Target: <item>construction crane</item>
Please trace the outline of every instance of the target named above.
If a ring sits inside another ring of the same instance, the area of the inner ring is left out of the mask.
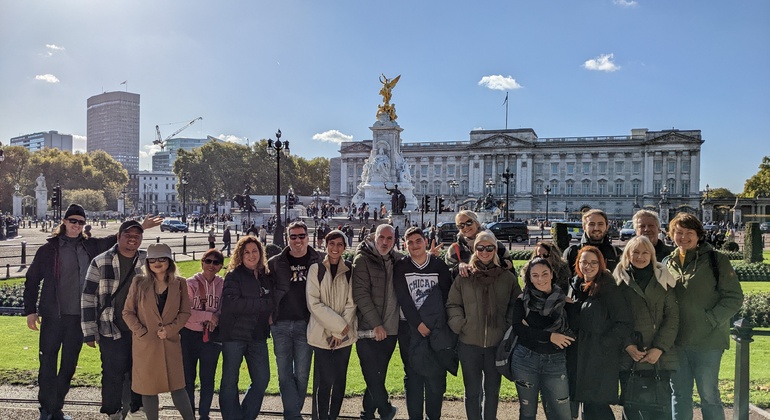
[[[162,139],[161,133],[158,125],[156,125],[156,140],[153,141],[153,144],[161,146],[161,150],[164,150],[167,141],[181,132],[199,120],[202,120],[202,117],[197,117],[188,123],[184,126],[180,128],[170,135],[164,139]]]

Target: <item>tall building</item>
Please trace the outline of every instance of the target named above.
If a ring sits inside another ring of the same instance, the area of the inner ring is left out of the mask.
[[[152,172],[169,172],[173,171],[173,166],[177,156],[177,150],[182,149],[188,151],[194,148],[198,148],[210,141],[219,141],[215,138],[210,136],[204,139],[190,138],[172,138],[166,141],[165,149],[152,155]]]
[[[102,150],[106,152],[122,165],[130,174],[139,172],[140,130],[140,95],[121,91],[101,93],[87,99],[87,151]]]
[[[50,131],[48,132],[41,132],[19,136],[10,139],[10,145],[23,147],[33,152],[47,148],[54,148],[71,152],[73,151],[73,136],[68,134],[59,134],[58,131]]]
[[[164,213],[168,215],[175,212],[181,211],[181,198],[177,192],[177,177],[171,172],[140,171],[131,178],[136,183],[137,189],[137,195],[133,197],[134,210],[140,213],[149,213],[153,214]]]
[[[402,143],[401,150],[410,170],[415,196],[444,196],[460,205],[472,207],[478,199],[491,193],[496,200],[505,200],[507,187],[512,217],[525,219],[544,216],[547,210],[552,218],[576,219],[584,208],[602,208],[613,218],[630,218],[637,208],[654,207],[664,196],[671,204],[671,208],[684,211],[696,211],[699,207],[700,164],[702,139],[700,130],[662,130],[632,129],[630,135],[552,138],[539,138],[532,128],[500,130],[475,130],[470,132],[470,140],[460,141]],[[330,161],[330,196],[346,205],[358,189],[364,165],[372,149],[372,140],[342,142],[339,157]],[[500,175],[507,170],[512,174],[507,185]]]

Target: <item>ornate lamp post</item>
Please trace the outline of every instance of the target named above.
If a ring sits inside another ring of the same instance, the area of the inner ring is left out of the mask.
[[[564,222],[569,221],[569,210],[565,202],[564,215]]]
[[[123,188],[120,192],[121,196],[122,206],[123,207],[118,209],[120,214],[121,214],[121,218],[125,218],[125,213],[126,195],[127,193],[125,188]]]
[[[489,194],[494,195],[493,193],[493,189],[495,185],[495,181],[490,177],[486,182],[485,185],[487,188],[489,192]]]
[[[548,224],[549,216],[549,196],[552,190],[549,184],[545,188],[544,193],[546,197],[546,206],[545,219],[545,223]]]
[[[319,187],[316,187],[313,193],[315,200],[315,215],[319,214],[320,210],[320,209],[319,205],[321,192]]]
[[[448,185],[450,189],[450,192],[452,196],[453,211],[457,212],[457,199],[456,190],[459,185],[459,183],[455,180],[453,179],[449,181]]]
[[[503,179],[506,186],[506,196],[505,209],[506,207],[505,220],[510,222],[509,201],[509,188],[510,180],[516,175],[513,173],[511,173],[509,168],[506,168],[505,172],[501,173],[500,176]]]
[[[0,240],[5,240],[5,218],[3,215],[1,209],[0,211]],[[0,165],[5,159],[4,153],[2,149],[3,148],[0,148]],[[18,193],[18,188],[17,191]],[[1,142],[0,145],[1,146]]]
[[[182,198],[183,196],[182,213],[182,221],[183,223],[187,223],[186,216],[186,186],[188,185],[189,181],[189,173],[187,172],[183,172],[181,180],[183,191]]]
[[[276,224],[273,235],[273,243],[281,247],[285,246],[283,235],[284,237],[284,228],[281,223],[280,206],[281,199],[280,186],[280,158],[282,150],[288,157],[290,155],[289,142],[280,140],[282,134],[280,128],[276,133],[276,140],[268,139],[267,148],[268,154],[276,158]]]

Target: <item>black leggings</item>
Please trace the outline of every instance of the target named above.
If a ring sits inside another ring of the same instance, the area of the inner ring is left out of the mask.
[[[172,402],[184,420],[196,420],[185,388],[182,388],[171,392]],[[148,420],[158,420],[159,414],[159,400],[158,395],[142,395],[142,401],[146,416]]]

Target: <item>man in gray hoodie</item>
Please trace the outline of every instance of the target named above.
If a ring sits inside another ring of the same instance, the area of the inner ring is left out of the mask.
[[[353,261],[352,284],[353,299],[357,306],[359,331],[372,331],[369,337],[359,335],[356,346],[366,386],[363,401],[362,419],[373,419],[376,409],[381,419],[390,420],[396,416],[397,408],[390,403],[385,384],[389,362],[396,346],[399,320],[399,309],[393,285],[393,265],[404,256],[393,250],[396,238],[394,228],[386,224],[380,224],[374,234],[369,236],[358,247]]]

